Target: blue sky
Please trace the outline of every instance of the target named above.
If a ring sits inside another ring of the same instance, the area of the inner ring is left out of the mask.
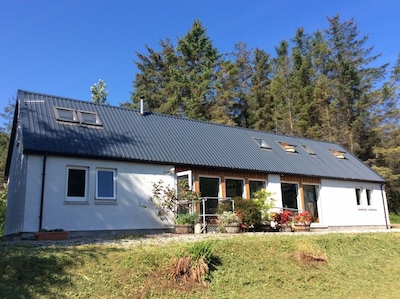
[[[368,45],[375,45],[374,54],[383,54],[378,63],[394,63],[400,50],[400,1],[389,0],[260,0],[144,0],[0,0],[0,110],[3,111],[9,100],[16,96],[17,90],[21,89],[49,94],[90,101],[91,97],[90,87],[101,78],[106,82],[109,93],[109,102],[114,105],[127,101],[132,90],[132,82],[137,71],[133,62],[136,58],[135,52],[146,53],[145,44],[157,49],[159,40],[169,38],[176,46],[176,41],[189,31],[194,20],[199,19],[207,30],[207,34],[221,53],[231,52],[237,42],[246,42],[249,48],[260,48],[275,56],[274,48],[283,39],[291,39],[298,27],[304,27],[307,33],[312,33],[319,29],[328,29],[327,17],[331,17],[338,13],[343,21],[353,17],[362,35],[369,35]]]

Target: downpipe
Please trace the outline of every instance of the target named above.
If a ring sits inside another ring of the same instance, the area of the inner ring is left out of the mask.
[[[390,228],[388,222],[387,213],[384,194],[383,188],[383,184],[380,185],[381,191],[382,201],[383,205],[385,220],[386,225],[386,229],[389,229]]]
[[[44,197],[45,183],[46,167],[47,155],[46,153],[43,160],[42,177],[41,196],[40,202],[40,206],[39,225],[39,233],[42,229],[43,216],[44,202]]]

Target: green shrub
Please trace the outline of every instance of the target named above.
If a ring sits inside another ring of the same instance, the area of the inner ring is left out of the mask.
[[[187,224],[194,225],[195,221],[199,218],[199,215],[196,213],[190,214],[186,213],[184,214],[180,214],[176,217],[175,222],[175,224],[179,225],[183,225]]]
[[[260,224],[261,222],[261,213],[256,206],[253,201],[251,201],[244,199],[240,197],[235,197],[234,200],[235,205],[235,209],[236,211],[240,211],[241,217],[242,215],[242,221],[246,226],[247,227],[256,226]]]

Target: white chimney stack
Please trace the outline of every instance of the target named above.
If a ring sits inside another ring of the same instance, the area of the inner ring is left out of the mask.
[[[144,102],[143,98],[140,98],[140,113],[143,117],[144,113]]]

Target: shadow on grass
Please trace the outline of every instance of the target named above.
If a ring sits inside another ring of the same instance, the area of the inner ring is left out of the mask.
[[[0,250],[0,298],[26,298],[43,297],[54,298],[58,297],[57,290],[62,290],[73,285],[72,274],[67,270],[79,265],[88,259],[97,260],[96,255],[88,249],[54,248],[55,247],[42,249],[19,246],[8,248]]]

